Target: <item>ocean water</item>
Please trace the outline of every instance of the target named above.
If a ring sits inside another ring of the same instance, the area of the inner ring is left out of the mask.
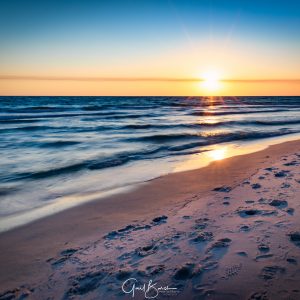
[[[219,97],[214,99],[202,97],[0,97],[0,217],[15,215],[40,207],[45,206],[71,195],[87,195],[98,192],[108,191],[158,176],[172,171],[175,164],[186,160],[190,156],[208,150],[210,146],[229,142],[236,143],[300,133],[300,97]]]

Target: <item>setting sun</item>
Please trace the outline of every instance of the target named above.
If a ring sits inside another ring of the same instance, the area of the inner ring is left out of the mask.
[[[205,90],[207,93],[212,94],[216,92],[220,89],[220,77],[218,72],[214,71],[210,71],[203,74],[202,79],[201,85]]]

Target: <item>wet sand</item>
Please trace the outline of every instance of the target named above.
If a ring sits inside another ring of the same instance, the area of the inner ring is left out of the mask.
[[[300,141],[293,141],[272,146],[265,150],[250,154],[238,156],[214,162],[207,167],[191,171],[171,174],[151,181],[130,192],[112,196],[73,208],[1,234],[0,239],[0,298],[26,296],[30,299],[63,298],[112,299],[126,296],[121,288],[124,281],[132,276],[141,284],[154,280],[160,286],[169,286],[177,289],[161,292],[157,298],[167,296],[183,299],[198,297],[197,299],[287,299],[300,299],[300,272],[298,266],[300,259]],[[144,299],[145,295],[142,291],[136,291],[135,299]]]

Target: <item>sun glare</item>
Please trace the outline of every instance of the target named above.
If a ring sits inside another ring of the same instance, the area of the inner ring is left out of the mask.
[[[224,158],[227,151],[226,147],[225,146],[224,148],[216,149],[209,152],[209,156],[214,160],[222,160]]]
[[[211,71],[203,74],[202,79],[204,81],[200,82],[202,83],[202,87],[210,94],[216,92],[220,89],[220,79],[219,74],[215,71]]]

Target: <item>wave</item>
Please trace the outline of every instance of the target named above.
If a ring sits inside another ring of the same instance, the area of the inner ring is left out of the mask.
[[[300,124],[300,119],[287,119],[289,120],[284,120],[264,121],[255,120],[251,121],[244,120],[238,121],[221,121],[212,123],[206,122],[190,124],[182,124],[183,126],[196,128],[197,127],[216,127],[220,126],[239,125],[248,125],[261,126],[259,125],[266,126],[272,126],[287,125]]]
[[[70,141],[58,140],[60,141],[56,141],[46,142],[40,143],[39,147],[44,148],[51,148],[64,147],[76,145],[82,143],[78,141]]]
[[[287,109],[274,109],[270,110],[247,110],[241,111],[237,110],[231,111],[198,111],[189,113],[190,115],[197,116],[215,116],[230,115],[249,114],[266,113],[281,112],[290,111]]]
[[[204,141],[192,142],[176,146],[172,146],[167,149],[170,151],[180,151],[197,147],[207,146],[227,142],[231,142],[241,140],[253,140],[272,137],[281,136],[289,134],[298,133],[300,132],[300,130],[280,129],[282,130],[267,132],[259,132],[255,131],[247,132],[243,131],[227,134],[229,133],[221,133],[212,135],[207,137],[208,138]]]
[[[217,143],[223,141],[229,141],[239,139],[254,139],[258,138],[275,136],[285,134],[298,132],[299,131],[286,128],[282,128],[275,131],[249,131],[251,130],[244,131],[230,132],[232,133],[226,132],[217,133],[211,132],[184,133],[172,134],[155,134],[125,139],[125,141],[142,142],[146,141],[156,143],[165,143],[173,141],[190,140],[196,139],[199,144],[199,140],[203,140],[204,146],[210,140]]]
[[[255,121],[255,124],[258,125],[285,125],[300,124],[300,120],[298,119],[294,120],[289,120],[273,121]]]
[[[21,123],[32,123],[39,122],[42,120],[28,119],[30,120],[26,119],[3,119],[1,120],[0,118],[0,123],[16,124]]]
[[[19,131],[26,131],[30,132],[35,131],[67,131],[71,133],[96,132],[100,132],[111,131],[120,132],[123,130],[138,130],[173,129],[191,129],[212,128],[231,126],[271,126],[294,125],[300,124],[300,119],[289,119],[285,120],[275,120],[265,121],[259,120],[247,121],[249,120],[228,121],[206,122],[206,121],[194,123],[163,124],[152,124],[148,123],[142,124],[127,124],[123,125],[117,124],[108,125],[88,126],[54,126],[38,125],[15,127],[1,128],[0,133]],[[160,134],[153,137],[145,136],[146,137],[134,138],[133,140],[155,141],[157,142],[178,139],[192,138],[194,136],[199,138],[199,134],[179,133],[181,134],[174,134],[168,135]],[[132,141],[132,138],[127,138],[126,141]]]
[[[269,126],[296,124],[300,124],[300,119],[287,119],[289,120],[260,121],[256,120],[252,121],[243,120],[235,121],[228,121],[206,122],[190,123],[168,124],[148,124],[150,123],[142,124],[130,124],[117,127],[99,127],[99,129],[116,129],[120,130],[125,129],[134,129],[138,130],[147,129],[166,129],[185,128],[189,128],[196,129],[208,127],[210,128],[223,126],[240,125],[261,125],[266,126],[271,125]]]
[[[47,126],[23,126],[25,127],[8,128],[4,128],[0,129],[0,133],[10,132],[21,131],[30,131],[47,130],[51,130],[55,129],[55,127]]]
[[[3,176],[2,180],[6,182],[10,182],[18,180],[41,179],[57,176],[69,173],[72,173],[87,169],[90,170],[97,170],[112,167],[119,166],[124,164],[130,161],[135,160],[144,159],[148,155],[155,154],[159,152],[168,149],[165,147],[159,147],[151,150],[139,152],[128,152],[116,154],[115,156],[111,157],[97,158],[79,162],[74,164],[48,170],[44,170],[32,172],[16,173],[11,175],[7,177]]]
[[[133,142],[140,141],[148,141],[158,143],[162,143],[170,141],[179,140],[193,139],[194,138],[199,139],[201,138],[201,134],[195,133],[196,134],[186,133],[179,133],[177,134],[155,134],[147,136],[143,136],[132,138],[126,138],[125,141],[135,141]]]
[[[207,136],[198,136],[200,140],[196,142],[191,142],[179,145],[164,145],[160,147],[142,151],[124,152],[115,155],[111,157],[107,157],[91,159],[73,164],[53,169],[33,172],[17,173],[11,174],[7,177],[4,175],[1,179],[2,181],[7,182],[22,180],[31,180],[42,179],[85,170],[99,170],[123,165],[132,161],[162,158],[171,155],[185,155],[199,153],[208,150],[204,149],[197,149],[192,151],[189,149],[227,142],[242,140],[258,139],[279,136],[300,132],[300,130],[281,129],[281,130],[265,132],[251,131],[243,131],[231,133],[220,133]],[[172,138],[182,139],[182,135],[173,135]],[[159,135],[158,139],[166,139],[167,136]],[[157,137],[150,137],[157,140]]]
[[[46,114],[27,114],[11,115],[9,114],[0,116],[0,122],[2,123],[16,121],[20,120],[43,119],[65,118],[74,117],[83,117],[88,116],[100,118],[103,118],[103,120],[108,119],[115,119],[130,118],[134,119],[139,118],[152,117],[156,116],[152,113],[136,114],[132,114],[117,112],[101,112],[89,113],[76,112],[72,113],[68,113]]]

